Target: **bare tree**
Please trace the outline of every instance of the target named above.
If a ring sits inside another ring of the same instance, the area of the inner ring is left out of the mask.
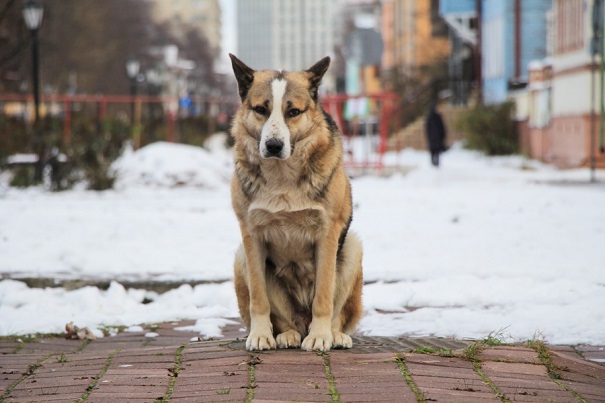
[[[205,37],[197,31],[188,30],[181,36],[171,33],[168,26],[155,26],[151,20],[150,2],[138,0],[44,0],[45,14],[40,31],[41,79],[43,91],[90,93],[127,93],[129,83],[125,73],[125,61],[130,56],[138,57],[144,65],[153,63],[149,50],[155,45],[177,44],[186,57],[193,60],[211,84],[213,54]],[[17,0],[0,0],[0,91],[15,92],[26,90],[24,84],[28,83],[31,69],[31,60],[28,53],[29,35],[21,17],[21,2]]]
[[[17,91],[22,84],[21,75],[21,67],[29,54],[26,50],[29,46],[31,39],[22,19],[19,5],[21,4],[16,0],[0,0],[0,91],[13,92]]]

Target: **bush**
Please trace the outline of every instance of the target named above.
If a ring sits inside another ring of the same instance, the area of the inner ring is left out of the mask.
[[[43,183],[53,190],[64,190],[73,187],[76,183],[86,181],[90,190],[103,190],[111,188],[116,178],[111,170],[111,164],[120,156],[127,141],[132,140],[141,146],[160,140],[166,140],[167,122],[160,118],[149,119],[145,124],[132,127],[124,121],[116,118],[99,120],[92,116],[73,113],[71,124],[71,142],[66,147],[63,143],[63,120],[58,117],[47,117],[40,121],[43,146],[45,152],[47,165],[43,173]],[[20,153],[38,153],[35,142],[34,130],[21,119],[13,118],[0,114],[0,168],[4,165],[8,156]],[[205,140],[214,132],[228,129],[228,122],[210,121],[205,115],[178,119],[174,128],[176,139],[185,144],[202,146]],[[12,185],[24,187],[34,185],[34,166],[12,166]]]
[[[98,121],[92,118],[81,116],[74,119],[72,123],[72,141],[67,147],[62,144],[62,120],[55,118],[45,118],[41,123],[42,140],[46,163],[43,173],[43,183],[53,190],[63,190],[71,188],[76,183],[85,181],[91,190],[103,190],[111,188],[115,180],[114,175],[110,168],[113,161],[119,157],[127,140],[131,138],[131,127],[117,119]],[[33,129],[25,124],[22,120],[0,116],[0,167],[9,155],[34,152],[34,140]],[[34,165],[19,165],[11,168],[12,174],[11,186],[25,187],[34,185]]]
[[[65,181],[68,187],[78,180],[78,172],[84,178],[90,190],[104,190],[111,189],[116,178],[110,168],[112,163],[120,156],[127,141],[131,135],[131,127],[118,120],[105,120],[98,122],[92,119],[82,119],[74,123],[72,142],[64,152],[67,156],[69,166],[62,170],[68,177],[57,178],[60,182]]]
[[[33,142],[33,130],[27,130],[25,122],[21,119],[19,119],[0,114],[0,164],[2,164],[8,156],[18,153],[24,153],[33,152],[32,146]]]
[[[505,155],[514,154],[519,152],[519,145],[516,125],[512,117],[513,116],[515,104],[509,101],[501,104],[491,105],[478,105],[464,113],[460,118],[457,124],[459,130],[465,132],[466,142],[465,146],[470,149],[479,150],[491,156],[498,155]]]

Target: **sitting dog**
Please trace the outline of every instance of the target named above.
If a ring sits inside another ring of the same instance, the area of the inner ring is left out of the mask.
[[[360,239],[348,232],[352,217],[352,201],[350,184],[342,164],[342,142],[337,126],[318,102],[318,86],[330,63],[330,57],[324,58],[305,71],[293,72],[263,70],[255,71],[230,54],[242,104],[234,117],[231,131],[235,141],[235,174],[231,184],[232,204],[240,225],[242,244],[236,254],[234,266],[234,280],[240,314],[249,333],[246,343],[248,351],[300,347],[308,351],[352,347],[351,333],[362,316],[362,249]]]

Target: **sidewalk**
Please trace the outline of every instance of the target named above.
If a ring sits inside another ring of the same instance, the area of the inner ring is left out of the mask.
[[[146,330],[160,334],[154,338],[145,337],[145,332],[124,333],[91,341],[40,338],[30,342],[26,340],[0,340],[0,402],[59,402],[76,401],[99,402],[219,402],[229,401],[262,403],[292,401],[319,402],[412,402],[417,401],[466,402],[500,401],[543,402],[605,402],[605,366],[598,363],[605,359],[604,347],[589,346],[545,346],[538,343],[532,348],[516,346],[488,346],[459,340],[432,338],[385,338],[356,336],[352,350],[336,350],[325,354],[291,350],[251,353],[245,352],[241,325],[234,325],[224,328],[224,340],[192,341],[197,333],[173,330],[176,326],[188,326],[191,322],[161,324]]]

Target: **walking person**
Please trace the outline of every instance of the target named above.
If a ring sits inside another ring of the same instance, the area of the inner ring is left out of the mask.
[[[446,128],[442,117],[438,110],[438,102],[434,102],[431,107],[426,119],[425,129],[427,140],[427,142],[431,157],[431,162],[433,166],[438,167],[439,165],[439,161],[440,153],[446,150],[445,142],[447,137]]]

